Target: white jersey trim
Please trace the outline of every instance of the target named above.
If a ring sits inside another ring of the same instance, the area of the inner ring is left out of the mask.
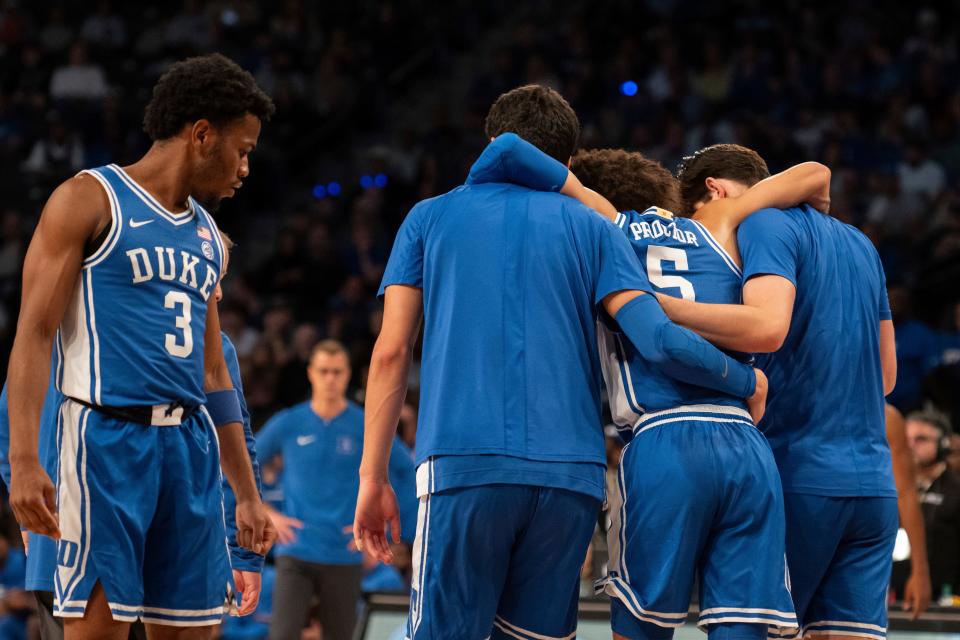
[[[175,225],[181,225],[193,219],[195,215],[195,211],[192,205],[182,212],[171,212],[164,207],[147,191],[130,177],[122,168],[114,164],[112,164],[107,167],[112,170],[147,206],[160,216]]]
[[[82,268],[90,268],[102,262],[112,251],[117,244],[122,231],[123,221],[122,212],[115,192],[109,182],[94,169],[81,171],[78,175],[83,174],[90,175],[99,183],[106,193],[111,213],[111,226],[103,243],[88,257],[82,263]]]
[[[727,265],[738,277],[742,277],[742,270],[722,246],[712,235],[706,227],[701,223],[691,218],[690,220],[701,232],[707,242],[723,260]]]
[[[86,288],[89,311],[89,315],[90,331],[92,335],[93,363],[93,402],[98,405],[102,404],[101,399],[100,349],[99,344],[99,339],[96,324],[92,271],[86,270],[83,274],[86,281]]]

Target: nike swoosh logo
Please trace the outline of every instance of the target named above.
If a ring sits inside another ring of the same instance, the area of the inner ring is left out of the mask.
[[[136,228],[155,222],[152,219],[148,220],[138,221],[131,219],[130,222],[130,228]]]
[[[298,436],[296,440],[299,446],[304,446],[316,440],[316,436]]]

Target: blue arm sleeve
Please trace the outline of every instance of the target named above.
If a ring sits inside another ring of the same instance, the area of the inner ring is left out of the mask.
[[[236,499],[233,491],[226,479],[222,481],[224,504],[224,514],[229,552],[233,570],[261,573],[264,561],[264,557],[238,545],[236,541]],[[229,339],[223,334],[223,351],[233,385],[236,390],[239,399],[246,444],[253,468],[258,493],[262,496],[262,485],[259,465],[256,450],[256,441],[252,432],[250,415],[244,397],[236,351]]]
[[[726,355],[700,336],[671,322],[653,296],[642,295],[625,304],[614,317],[623,331],[642,356],[671,378],[702,387],[712,389],[740,398],[747,398],[754,394],[757,379],[752,368]]]
[[[401,539],[405,542],[412,543],[415,535],[416,519],[419,502],[416,493],[416,469],[412,453],[399,438],[395,436],[389,463],[389,477],[397,498],[400,513],[401,527]]]
[[[466,184],[473,184],[505,182],[518,184],[538,191],[559,192],[566,180],[569,172],[567,167],[538,148],[513,133],[503,133],[489,144],[471,168]]]
[[[7,394],[7,385],[4,383],[0,396],[0,475],[9,492],[11,473],[9,461],[9,424]]]

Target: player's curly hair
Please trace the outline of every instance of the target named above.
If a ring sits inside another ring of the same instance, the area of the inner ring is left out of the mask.
[[[650,159],[638,152],[630,152],[619,149],[580,150],[572,159],[571,170],[585,186],[596,191],[608,199],[618,211],[642,211],[652,206],[656,206],[678,213],[680,205],[679,184],[675,177],[660,163]]]
[[[696,204],[707,199],[709,193],[704,181],[709,177],[727,179],[742,183],[749,187],[771,175],[765,161],[756,151],[736,144],[716,144],[702,149],[693,154],[682,159],[677,169],[677,175],[680,185],[680,192],[685,212],[692,212]]]
[[[222,126],[249,113],[267,122],[276,110],[271,98],[259,88],[252,75],[234,62],[221,54],[215,53],[186,59],[172,65],[160,78],[153,89],[152,97],[146,108],[143,124],[144,131],[153,141],[166,140],[178,134],[184,126],[205,118],[216,126]]]
[[[494,138],[505,132],[513,132],[552,157],[565,164],[575,152],[580,132],[580,122],[572,107],[558,92],[548,87],[532,84],[516,88],[499,96],[490,109],[485,121],[485,133],[488,138]]]

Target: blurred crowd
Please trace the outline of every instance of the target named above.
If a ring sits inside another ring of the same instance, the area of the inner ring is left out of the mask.
[[[265,127],[244,188],[216,214],[236,243],[221,310],[222,325],[237,346],[247,398],[257,428],[278,409],[305,399],[310,389],[304,372],[312,346],[325,337],[346,343],[353,366],[351,396],[361,401],[367,361],[382,318],[376,293],[395,230],[413,203],[459,185],[483,145],[482,119],[497,94],[520,84],[535,82],[555,87],[571,101],[583,124],[582,146],[636,148],[673,170],[681,157],[709,143],[735,142],[758,149],[775,172],[801,160],[819,160],[833,168],[832,214],[863,229],[881,251],[898,331],[899,383],[891,401],[905,412],[932,405],[945,413],[960,434],[957,386],[960,370],[960,5],[859,0],[822,6],[791,0],[779,3],[658,0],[601,3],[407,2],[368,0],[346,3],[246,0],[82,4],[0,0],[0,366],[4,374],[18,309],[22,257],[44,201],[56,184],[83,167],[134,161],[149,145],[140,125],[151,85],[170,62],[195,53],[220,50],[251,71],[277,104],[276,117]],[[404,440],[415,445],[415,394],[405,411]]]

